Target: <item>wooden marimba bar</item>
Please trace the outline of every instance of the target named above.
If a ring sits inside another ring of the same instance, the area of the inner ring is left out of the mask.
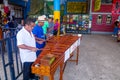
[[[33,64],[31,68],[32,69],[32,73],[36,74],[40,76],[40,80],[43,80],[44,78],[44,76],[48,76],[49,78],[49,80],[54,80],[54,76],[55,72],[60,65],[60,76],[59,80],[63,80],[63,74],[65,66],[64,66],[67,61],[71,56],[71,54],[77,47],[77,53],[76,60],[72,60],[70,61],[75,61],[77,65],[78,63],[78,59],[79,49],[80,41],[81,37],[77,36],[69,35],[63,35],[65,36],[60,36],[56,37],[54,36],[49,39],[45,47],[41,53]],[[55,61],[50,65],[45,65],[41,64],[41,62],[40,61],[43,56],[47,54],[51,54],[55,55]]]

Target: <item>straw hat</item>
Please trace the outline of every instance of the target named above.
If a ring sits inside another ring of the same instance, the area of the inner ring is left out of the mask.
[[[38,19],[39,22],[45,22],[45,17],[43,16],[39,16]]]
[[[47,18],[46,15],[41,15],[45,18]]]

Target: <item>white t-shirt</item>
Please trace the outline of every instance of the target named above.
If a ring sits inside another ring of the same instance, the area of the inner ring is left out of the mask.
[[[28,46],[35,47],[36,47],[35,39],[33,34],[31,31],[31,35],[24,27],[18,32],[17,37],[17,45],[21,45],[24,44]],[[34,62],[35,61],[37,57],[36,56],[36,52],[32,52],[31,50],[23,49],[19,48],[20,52],[20,56],[22,63],[27,62]]]

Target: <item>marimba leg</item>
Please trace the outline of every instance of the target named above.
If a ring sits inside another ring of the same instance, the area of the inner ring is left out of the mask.
[[[54,80],[54,75],[52,73],[49,77],[49,80]]]
[[[78,65],[79,53],[79,47],[78,45],[77,50],[76,61],[76,65]]]
[[[63,80],[63,63],[61,63],[60,66],[60,80]]]
[[[44,76],[42,75],[40,75],[40,80],[44,80]]]

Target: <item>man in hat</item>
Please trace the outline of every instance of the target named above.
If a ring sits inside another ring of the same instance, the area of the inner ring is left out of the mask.
[[[43,16],[39,16],[38,19],[38,24],[36,25],[35,26],[32,31],[34,35],[36,40],[42,41],[42,43],[40,45],[37,41],[36,43],[36,47],[39,49],[40,49],[44,48],[45,44],[45,37],[42,26],[44,25],[45,19]],[[40,54],[41,50],[39,50],[36,52],[37,58],[39,54]]]

